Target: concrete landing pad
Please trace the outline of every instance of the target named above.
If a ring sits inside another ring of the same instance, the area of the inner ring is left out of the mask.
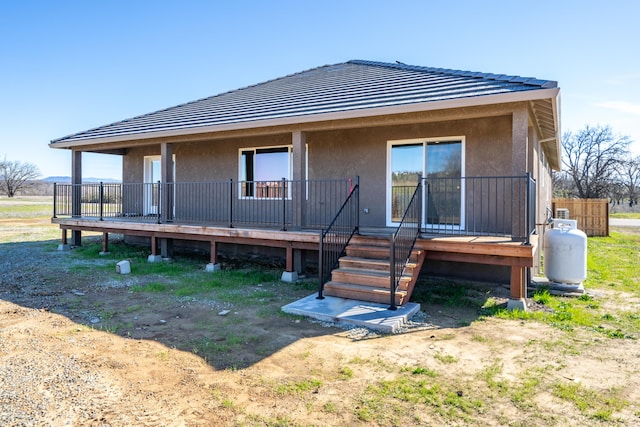
[[[317,299],[317,293],[281,307],[283,312],[290,314],[305,316],[322,321],[354,325],[385,333],[396,333],[400,331],[402,326],[416,313],[421,309],[419,304],[409,302],[403,306],[399,306],[397,310],[388,310],[389,305],[366,302],[327,296],[321,300]]]

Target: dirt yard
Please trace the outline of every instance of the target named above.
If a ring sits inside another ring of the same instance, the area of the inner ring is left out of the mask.
[[[57,251],[57,240],[0,244],[0,426],[206,426],[261,425],[428,425],[529,426],[640,425],[640,346],[637,339],[611,339],[587,330],[566,331],[543,323],[486,317],[480,319],[478,305],[451,306],[441,299],[423,304],[423,310],[403,334],[384,336],[361,329],[348,330],[279,313],[280,306],[313,292],[313,281],[292,285],[262,279],[242,284],[236,294],[217,292],[179,295],[168,290],[176,280],[156,274],[117,276],[113,257],[81,257],[74,251]],[[469,290],[477,297],[502,302],[504,291],[498,288]],[[606,304],[626,304],[637,311],[640,301],[612,298]],[[206,274],[198,270],[183,280]]]

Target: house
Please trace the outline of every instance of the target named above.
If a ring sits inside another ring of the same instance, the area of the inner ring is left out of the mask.
[[[561,168],[559,89],[556,82],[532,78],[357,60],[327,65],[59,138],[49,143],[51,148],[72,150],[72,185],[56,185],[53,222],[60,225],[64,245],[70,229],[72,244],[80,245],[82,230],[103,232],[105,251],[109,232],[147,239],[151,247],[151,260],[170,256],[174,243],[201,241],[210,248],[212,269],[216,266],[219,252],[241,245],[266,248],[286,256],[285,278],[294,278],[307,262],[317,261],[320,272],[320,296],[325,293],[386,300],[393,306],[407,301],[418,273],[458,276],[462,278],[510,282],[510,307],[523,308],[528,279],[539,264],[538,236],[544,226],[551,203],[551,171]],[[82,185],[82,156],[84,152],[116,154],[123,157],[123,184]]]

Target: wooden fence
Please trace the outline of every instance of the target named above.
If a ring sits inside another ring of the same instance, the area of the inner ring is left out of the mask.
[[[577,227],[588,235],[586,236],[609,236],[609,199],[570,199],[564,198],[562,199],[553,199],[552,204],[553,214],[556,215],[556,209],[568,209],[569,213],[569,218],[577,220]]]

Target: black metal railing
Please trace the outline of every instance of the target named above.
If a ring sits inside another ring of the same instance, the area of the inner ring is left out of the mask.
[[[424,211],[423,216],[423,233],[438,234],[511,237],[515,241],[528,242],[530,234],[535,231],[536,203],[536,181],[529,174],[522,176],[466,177],[423,178]],[[392,189],[392,220],[399,221],[409,202],[414,187],[399,186]]]
[[[328,280],[332,271],[336,266],[339,260],[353,235],[357,234],[359,229],[359,180],[356,176],[356,180],[346,199],[329,225],[326,229],[320,231],[320,239],[318,269],[319,280],[318,299],[323,299],[323,293],[324,285]]]
[[[224,181],[202,182],[95,184],[54,184],[54,217],[81,217],[101,220],[118,218],[143,222],[194,224],[207,224],[232,227],[243,226],[269,227],[285,230],[292,228],[322,228],[329,224],[354,186],[353,179],[316,180],[235,181],[231,179]]]
[[[420,236],[422,219],[422,186],[420,179],[413,192],[400,222],[396,230],[390,237],[390,305],[389,309],[396,310],[396,292],[403,278],[405,268],[410,259],[416,240]]]

